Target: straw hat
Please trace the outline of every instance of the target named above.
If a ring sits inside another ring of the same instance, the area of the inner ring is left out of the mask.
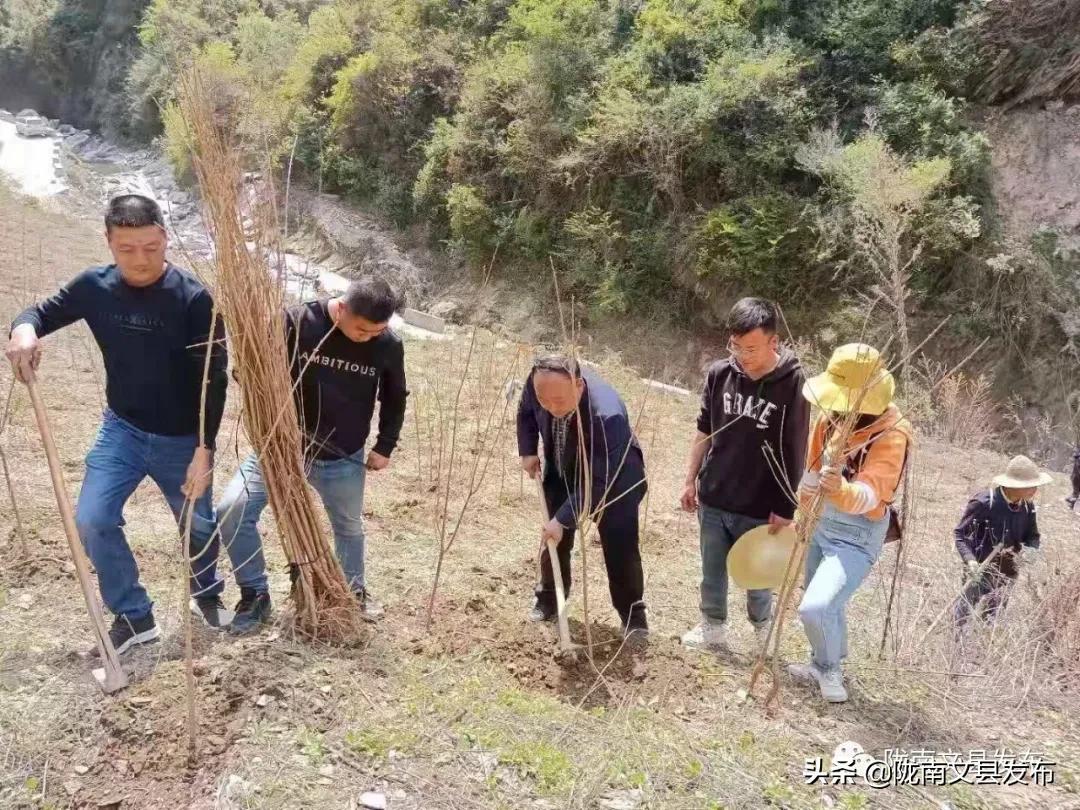
[[[736,541],[727,559],[727,571],[738,586],[747,589],[779,588],[784,582],[784,575],[796,541],[796,533],[793,526],[785,526],[775,534],[770,534],[766,524],[747,531]],[[792,576],[797,575],[798,571],[792,571]]]
[[[1023,489],[1042,486],[1048,484],[1052,481],[1052,476],[1039,470],[1036,464],[1026,456],[1018,455],[1011,459],[1006,466],[1005,472],[994,477],[992,483],[996,486],[1018,489]]]
[[[895,381],[883,364],[878,351],[869,345],[855,343],[841,346],[834,350],[826,371],[806,381],[803,388],[803,396],[822,410],[846,413],[857,407],[860,413],[878,416],[885,412],[892,401],[895,389]]]

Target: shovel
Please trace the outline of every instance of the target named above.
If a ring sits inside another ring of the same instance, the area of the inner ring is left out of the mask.
[[[91,582],[87,562],[78,535],[71,504],[63,477],[60,462],[44,406],[35,377],[32,375],[26,380],[37,424],[46,454],[55,495],[79,582],[88,610],[100,659],[105,666],[93,670],[92,674],[105,693],[113,693],[127,686],[128,680],[106,629],[103,615]]]
[[[581,648],[571,642],[568,621],[566,614],[566,602],[560,563],[557,551],[557,544],[548,537],[546,543],[553,575],[556,595],[557,613],[557,622],[559,637],[559,649],[557,655],[571,659],[576,659],[576,650]],[[550,520],[542,483],[542,476],[538,475],[536,480],[541,514],[545,524]]]

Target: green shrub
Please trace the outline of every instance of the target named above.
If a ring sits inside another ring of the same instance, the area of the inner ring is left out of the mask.
[[[446,194],[446,204],[451,237],[464,251],[469,259],[475,264],[485,263],[490,259],[495,247],[497,231],[494,214],[476,187],[454,183]]]
[[[882,133],[895,151],[920,157],[948,157],[952,165],[951,183],[959,187],[970,187],[982,182],[989,163],[989,143],[985,135],[972,131],[964,120],[964,103],[924,81],[880,86],[877,114]]]
[[[814,235],[805,202],[786,194],[772,194],[746,197],[713,209],[701,218],[693,233],[693,269],[697,276],[710,286],[730,290],[736,294],[750,294],[779,299],[787,297],[808,281],[805,274],[813,248]]]
[[[977,61],[955,18],[961,5],[949,0],[488,0],[454,4],[431,0],[151,0],[140,28],[142,51],[132,71],[131,99],[143,114],[162,103],[168,155],[182,170],[186,137],[170,106],[176,67],[210,57],[242,139],[281,159],[295,144],[296,168],[320,185],[376,207],[400,227],[422,219],[434,237],[459,249],[474,266],[486,266],[498,247],[500,273],[529,273],[556,257],[568,290],[594,314],[681,310],[686,300],[744,292],[798,300],[824,314],[867,285],[867,250],[852,235],[852,213],[872,161],[886,149],[911,170],[893,188],[911,188],[919,205],[906,221],[905,251],[922,246],[911,282],[913,290],[947,297],[970,276],[964,257],[978,255],[986,223],[988,144],[968,123],[962,94]],[[799,162],[800,145],[836,120],[846,176]],[[857,138],[871,109],[871,140]],[[882,203],[902,209],[909,203],[891,198]],[[60,22],[79,27],[77,13]]]

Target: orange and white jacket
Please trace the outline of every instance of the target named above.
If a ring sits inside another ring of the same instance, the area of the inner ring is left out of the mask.
[[[869,426],[852,434],[847,447],[841,450],[832,438],[829,447],[825,447],[826,419],[819,416],[812,430],[806,469],[800,488],[800,504],[804,509],[817,492],[824,460],[828,458],[828,466],[845,468],[844,482],[838,491],[828,496],[829,502],[840,511],[862,515],[871,520],[879,520],[885,516],[888,505],[892,503],[900,483],[909,444],[912,440],[912,428],[895,405],[891,406]]]

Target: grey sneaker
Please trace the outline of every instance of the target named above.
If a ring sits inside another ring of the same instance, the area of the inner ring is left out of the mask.
[[[822,674],[818,667],[812,663],[798,663],[788,665],[787,670],[790,676],[797,682],[812,684],[818,684]]]
[[[712,622],[703,619],[700,623],[681,637],[681,641],[685,646],[697,649],[716,651],[727,649],[726,622]]]
[[[819,685],[822,698],[831,703],[842,703],[848,701],[848,694],[844,684],[843,677],[839,669],[833,669],[822,673],[818,680]]]
[[[537,599],[527,615],[527,621],[535,623],[548,622],[554,622],[557,615],[557,611],[555,607],[548,604]]]
[[[840,669],[824,671],[811,662],[806,664],[792,664],[788,666],[788,673],[794,680],[804,683],[817,684],[822,697],[828,702],[837,703],[847,702],[848,696]]]
[[[219,596],[204,596],[193,598],[190,602],[189,607],[193,615],[201,618],[210,628],[221,629],[227,627],[234,617],[233,612],[227,609]]]
[[[109,631],[109,636],[118,656],[124,654],[133,647],[156,642],[160,638],[161,632],[157,626],[152,612],[143,617],[132,621],[121,615],[116,616]],[[99,652],[96,646],[90,652],[91,657],[99,657]]]
[[[641,640],[647,638],[649,634],[649,628],[647,619],[647,615],[644,608],[640,608],[631,611],[628,621],[622,622],[622,630],[624,637],[633,637],[637,640]]]

